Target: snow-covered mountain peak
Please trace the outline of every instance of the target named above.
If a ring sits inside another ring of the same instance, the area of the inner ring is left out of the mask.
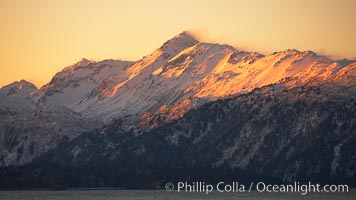
[[[330,60],[327,57],[319,55],[314,52],[309,50],[307,51],[300,51],[296,49],[289,49],[282,51],[278,52],[274,52],[273,55],[288,55],[288,57],[296,56],[303,57],[313,57],[318,58],[316,57],[322,58],[326,58],[324,59]]]
[[[199,43],[194,37],[190,35],[186,32],[182,32],[182,33],[165,42],[162,46],[154,51],[150,54],[144,57],[124,70],[124,72],[117,76],[112,76],[107,78],[97,89],[96,94],[100,94],[101,97],[112,97],[116,95],[121,92],[123,92],[130,88],[136,87],[138,83],[141,83],[141,81],[149,77],[152,72],[156,70],[163,65],[169,60],[181,52]],[[91,98],[94,95],[90,95]]]
[[[92,61],[85,58],[82,58],[81,60],[77,62],[72,65],[65,67],[62,71],[57,73],[54,77],[54,78],[58,78],[67,76],[76,71],[83,68],[86,68],[91,64],[97,63],[94,61]]]
[[[328,63],[332,61],[327,57],[318,55],[312,51],[301,51],[294,49],[288,49],[283,51],[277,52],[273,52],[275,53],[266,56],[265,59],[266,62],[273,61],[275,66],[279,65],[284,62],[287,63],[291,64],[304,63],[300,66],[302,67],[307,67],[306,63],[302,62],[305,61],[310,64],[314,62],[319,62]]]
[[[16,81],[10,84],[5,86],[0,89],[0,110],[3,108],[10,108],[14,110],[21,110],[23,111],[32,106],[33,106],[33,102],[29,99],[30,94],[37,90],[36,86],[29,82],[24,80],[19,80],[21,81]]]
[[[19,95],[22,96],[27,97],[29,94],[37,89],[35,85],[25,80],[19,80],[21,81],[16,81],[12,83],[1,88],[0,91],[1,93],[6,95],[7,96]]]
[[[87,116],[105,121],[126,116],[138,117],[145,112],[153,112],[163,106],[172,107],[179,105],[184,101],[191,98],[203,99],[208,101],[250,91],[256,88],[275,83],[290,83],[288,87],[314,82],[321,83],[333,75],[335,80],[339,80],[347,78],[346,83],[350,82],[352,77],[347,79],[351,68],[341,70],[351,64],[353,60],[345,60],[334,62],[323,56],[318,55],[310,51],[301,51],[294,49],[289,49],[271,54],[266,56],[255,52],[240,51],[231,46],[211,43],[202,43],[186,32],[182,32],[166,42],[159,48],[136,62],[128,62],[113,60],[107,60],[96,62],[84,59],[66,68],[55,75],[50,83],[31,94],[31,99],[39,104],[56,105],[61,105]]]
[[[218,63],[226,58],[227,60],[233,52],[237,55],[238,51],[232,47],[227,45],[223,45],[207,43],[199,43],[191,47],[187,48],[179,53],[171,59],[163,66],[152,73],[154,75],[162,74],[166,77],[177,77],[184,73],[188,73],[192,77],[198,74],[204,74],[209,72],[218,67]],[[222,61],[221,65],[225,66]]]
[[[90,61],[86,59],[82,59],[82,60],[70,66],[65,68],[60,72],[55,75],[50,82],[32,94],[32,99],[36,102],[46,103],[49,104],[64,105],[70,108],[75,105],[81,100],[89,95],[91,91],[97,87],[103,82],[103,80],[111,76],[117,75],[122,73],[124,69],[125,69],[133,63],[128,61],[112,60],[106,60],[98,62]]]
[[[183,32],[178,35],[177,35],[163,44],[159,49],[165,53],[167,53],[170,55],[174,55],[178,53],[186,48],[193,46],[198,43],[200,42],[197,40],[192,36],[186,32]]]

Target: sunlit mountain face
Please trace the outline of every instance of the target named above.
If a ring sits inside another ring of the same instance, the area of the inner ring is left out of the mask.
[[[276,83],[280,83],[289,88],[306,84],[318,84],[335,79],[344,71],[353,67],[353,60],[333,61],[325,57],[317,55],[310,51],[302,52],[292,49],[267,55],[263,55],[255,52],[244,52],[227,45],[201,43],[184,31],[168,41],[155,51],[136,62],[132,62],[109,60],[99,62],[89,61],[84,59],[56,74],[51,82],[33,93],[30,98],[41,105],[49,105],[53,104],[67,107],[88,117],[106,121],[126,116],[135,116],[134,123],[146,112],[152,113],[164,109],[176,107],[182,108],[181,103],[188,104],[188,101],[208,101],[248,92],[259,87]]]
[[[287,50],[266,55],[255,52],[242,51],[228,45],[201,43],[186,31],[169,40],[150,54],[135,62],[115,60],[92,61],[84,59],[58,72],[49,83],[38,89],[31,83],[24,81],[15,82],[0,89],[0,163],[3,168],[0,176],[6,177],[14,169],[8,166],[19,165],[19,177],[15,177],[13,184],[31,184],[31,179],[40,184],[59,184],[43,178],[54,172],[54,168],[66,166],[80,177],[76,184],[81,185],[94,173],[95,166],[105,169],[111,164],[130,174],[138,175],[139,171],[154,170],[147,185],[152,187],[154,182],[163,182],[163,176],[170,176],[166,168],[171,167],[187,179],[193,175],[178,169],[188,167],[194,171],[204,167],[208,170],[227,170],[248,172],[255,175],[261,174],[268,179],[287,182],[312,176],[316,180],[333,181],[339,178],[354,184],[356,158],[352,153],[355,145],[356,62],[354,58],[339,60],[333,60],[310,51]],[[96,177],[104,185],[125,186],[125,182],[109,182],[99,173]],[[44,176],[31,176],[29,167],[39,170]],[[80,174],[77,170],[88,165],[84,174]],[[215,179],[206,172],[201,175],[207,179]],[[128,174],[117,174],[119,180]],[[154,171],[155,166],[165,172]],[[21,182],[21,175],[29,179]],[[47,167],[51,169],[45,172],[40,170]],[[108,173],[114,173],[109,166]],[[9,183],[3,180],[1,184]]]

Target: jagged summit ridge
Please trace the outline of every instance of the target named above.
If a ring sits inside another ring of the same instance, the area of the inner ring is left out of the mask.
[[[291,80],[287,87],[310,83],[320,83],[335,75],[340,70],[348,66],[353,62],[347,61],[333,63],[330,59],[316,54],[310,51],[301,51],[294,49],[289,49],[271,54],[265,55],[254,52],[239,51],[228,45],[205,43],[200,42],[189,33],[185,31],[165,42],[162,46],[140,60],[135,62],[129,62],[108,60],[97,62],[84,59],[56,74],[50,83],[33,93],[31,97],[34,101],[43,104],[51,104],[62,105],[81,113],[88,117],[98,118],[105,121],[126,116],[137,116],[137,121],[144,112],[152,112],[165,106],[168,108],[177,106],[182,108],[182,102],[192,98],[212,100],[240,93],[249,92],[255,88],[287,80]],[[350,84],[349,77],[347,83]]]
[[[31,93],[31,99],[41,105],[58,105],[67,107],[88,117],[100,119],[105,121],[126,116],[137,116],[137,120],[146,112],[154,112],[164,107],[171,108],[176,106],[183,108],[182,103],[190,99],[202,99],[209,101],[240,93],[245,93],[261,86],[289,81],[285,86],[290,87],[306,84],[321,84],[329,80],[343,82],[349,85],[354,83],[348,74],[352,73],[353,60],[333,61],[323,56],[318,55],[310,51],[301,51],[294,49],[289,49],[271,54],[265,55],[254,52],[237,51],[233,46],[200,42],[189,33],[185,31],[165,42],[162,46],[140,60],[133,62],[107,60],[96,62],[84,58],[75,64],[65,68],[54,76],[50,83]]]
[[[140,127],[146,130],[179,118],[187,112],[208,102],[248,93],[257,88],[262,88],[267,85],[272,85],[289,91],[300,86],[321,86],[327,84],[334,86],[352,88],[356,86],[356,64],[355,59],[349,59],[338,61],[334,61],[309,51],[304,52],[292,49],[265,55],[254,52],[240,51],[228,45],[213,44],[200,42],[187,33],[183,32],[169,40],[150,54],[135,62],[115,60],[92,61],[85,59],[65,68],[56,74],[49,83],[39,89],[25,81],[16,82],[2,88],[0,94],[0,111],[5,114],[0,129],[0,137],[12,126],[12,122],[18,120],[26,125],[17,124],[15,128],[22,134],[23,138],[35,136],[48,138],[40,143],[36,143],[39,153],[55,147],[64,137],[73,138],[85,131],[94,128],[98,128],[105,123],[118,120],[122,122],[122,129],[128,129]],[[16,152],[21,149],[27,152],[30,145],[29,141],[40,140],[33,138],[27,142],[21,139],[17,146],[13,146],[0,154],[6,164],[16,163]],[[37,153],[31,156],[18,156],[22,162],[29,162]],[[79,130],[72,135],[71,130]],[[14,88],[11,93],[7,88]],[[26,144],[23,148],[20,144]],[[89,123],[84,125],[84,121]]]
[[[10,96],[18,94],[18,95],[20,94],[23,96],[27,96],[32,92],[38,89],[37,88],[34,84],[33,84],[25,80],[19,80],[21,81],[16,81],[10,84],[5,86],[0,89],[0,93],[4,94],[5,95]]]
[[[43,104],[51,105],[52,104],[59,105],[63,105],[71,109],[74,106],[84,98],[88,96],[92,90],[96,89],[104,80],[110,76],[114,76],[121,73],[126,68],[133,63],[129,61],[111,60],[106,60],[98,62],[91,61],[84,59],[79,62],[75,64],[65,68],[60,72],[55,75],[50,82],[32,94],[31,97],[34,101]]]

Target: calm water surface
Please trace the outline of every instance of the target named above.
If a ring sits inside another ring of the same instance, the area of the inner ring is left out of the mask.
[[[322,200],[356,200],[356,191],[351,191],[347,193],[311,193],[306,195],[302,195],[297,193],[260,193],[256,192],[246,193],[222,193],[214,192],[207,195],[203,193],[184,193],[149,190],[73,190],[68,190],[64,191],[0,191],[0,200],[194,200],[214,200],[218,199],[225,200],[267,200],[284,199],[301,200],[305,199]]]

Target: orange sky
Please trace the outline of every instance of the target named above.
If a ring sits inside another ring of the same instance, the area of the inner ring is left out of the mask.
[[[356,0],[300,0],[296,1],[282,0],[182,0],[79,0],[0,0],[0,86],[4,85],[19,79],[25,79],[40,86],[49,81],[53,75],[64,67],[74,63],[83,57],[94,60],[100,60],[110,58],[117,59],[136,60],[156,49],[164,42],[184,30],[190,30],[199,35],[201,40],[209,42],[228,43],[240,49],[258,51],[264,53],[269,53],[290,48],[295,48],[301,50],[311,50],[338,58],[356,56]]]

